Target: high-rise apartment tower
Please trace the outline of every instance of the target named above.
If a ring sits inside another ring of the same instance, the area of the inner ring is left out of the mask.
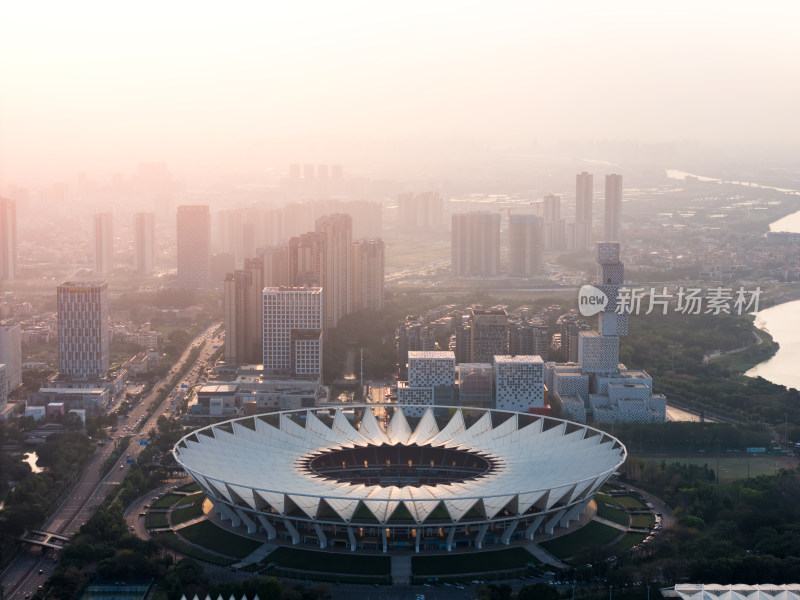
[[[111,213],[99,213],[94,215],[94,271],[97,276],[106,276],[110,274],[113,269],[113,218]]]
[[[178,286],[191,289],[202,289],[208,286],[210,278],[210,218],[209,207],[205,205],[184,205],[178,207],[177,220],[177,270]]]
[[[610,174],[605,177],[605,232],[604,241],[609,242],[619,242],[621,237],[622,207],[622,175]]]
[[[59,376],[77,379],[94,379],[102,377],[109,368],[109,353],[108,298],[106,282],[85,282],[66,282],[58,286],[57,293]]]
[[[141,275],[146,275],[153,272],[155,247],[155,213],[136,213],[134,216],[134,268],[137,273]]]

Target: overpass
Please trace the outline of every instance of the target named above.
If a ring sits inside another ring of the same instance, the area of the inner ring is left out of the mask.
[[[36,545],[53,549],[60,550],[64,548],[71,539],[66,536],[57,533],[39,530],[26,530],[17,540],[30,544]]]

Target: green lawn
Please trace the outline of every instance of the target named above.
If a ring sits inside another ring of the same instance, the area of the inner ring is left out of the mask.
[[[641,543],[646,538],[648,534],[644,533],[626,533],[621,539],[614,544],[613,549],[614,553],[621,553],[630,548]]]
[[[650,514],[641,514],[631,515],[631,526],[639,528],[652,528],[655,522],[655,518],[653,514],[649,513]]]
[[[207,552],[202,549],[187,543],[175,534],[170,532],[165,532],[154,537],[156,542],[192,558],[213,564],[223,566],[228,566],[237,561],[234,559],[223,557]]]
[[[286,568],[329,573],[356,574],[388,576],[391,571],[391,559],[387,556],[362,555],[355,558],[350,554],[322,552],[284,547],[279,547],[261,562],[265,564],[276,563],[280,567]]]
[[[195,482],[191,482],[184,485],[176,489],[188,493],[200,491],[199,485]]]
[[[412,556],[412,572],[414,576],[441,575],[454,575],[516,569],[524,567],[529,563],[538,563],[536,558],[523,548],[512,548],[501,550],[477,553],[431,556]]]
[[[168,527],[169,525],[166,513],[161,513],[147,512],[145,519],[146,526],[149,528],[155,528]]]
[[[220,554],[240,559],[245,557],[262,545],[260,541],[238,535],[223,529],[208,521],[202,521],[179,530],[179,535],[191,542]]]
[[[168,494],[160,498],[156,501],[154,501],[151,505],[152,508],[168,508],[172,505],[179,500],[184,498],[184,496],[176,495],[172,494]]]
[[[629,516],[621,504],[617,502],[615,498],[601,494],[596,494],[595,499],[597,506],[597,513],[599,517],[610,520],[614,522],[625,526],[629,526]]]
[[[171,523],[175,525],[194,519],[203,515],[203,504],[205,500],[205,493],[199,493],[184,497],[182,501],[174,503],[180,508],[174,508],[170,515]]]
[[[618,503],[627,508],[632,509],[643,509],[647,507],[637,499],[631,496],[619,496],[614,498]]]
[[[598,522],[592,521],[584,527],[574,532],[555,539],[543,542],[539,545],[558,558],[563,559],[578,555],[582,549],[606,545],[622,534],[620,530]]]

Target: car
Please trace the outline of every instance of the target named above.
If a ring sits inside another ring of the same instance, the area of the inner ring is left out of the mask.
[[[44,573],[43,569],[39,569],[38,574],[41,575]]]
[[[134,531],[135,529],[135,528],[132,524],[129,529],[131,530],[129,531]]]

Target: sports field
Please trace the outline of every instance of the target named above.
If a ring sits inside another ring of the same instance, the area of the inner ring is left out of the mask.
[[[800,463],[800,458],[793,456],[780,456],[765,454],[756,454],[748,456],[744,454],[696,454],[692,456],[685,455],[669,456],[643,456],[643,460],[657,464],[662,462],[673,463],[691,464],[701,466],[706,465],[717,473],[720,482],[729,482],[747,478],[761,475],[775,475],[779,469],[795,469]]]

